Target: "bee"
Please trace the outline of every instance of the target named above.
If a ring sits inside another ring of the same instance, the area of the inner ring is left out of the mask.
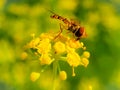
[[[64,24],[64,25],[60,23],[60,30],[59,34],[54,38],[56,38],[62,33],[63,29],[63,28],[69,31],[70,32],[74,33],[73,34],[76,38],[76,40],[80,40],[79,39],[86,36],[86,31],[85,33],[84,27],[80,26],[81,25],[73,20],[68,20],[68,19],[61,16],[49,10],[52,14],[50,17],[54,19],[56,19],[61,20]]]

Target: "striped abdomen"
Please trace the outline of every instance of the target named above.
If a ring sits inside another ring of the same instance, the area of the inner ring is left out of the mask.
[[[62,21],[66,24],[69,24],[69,21],[65,18],[64,18],[61,16],[55,14],[50,16],[52,17],[50,18],[58,19]]]

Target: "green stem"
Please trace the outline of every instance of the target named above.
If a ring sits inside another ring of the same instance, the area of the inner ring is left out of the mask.
[[[53,90],[55,90],[56,86],[56,82],[55,82],[57,74],[57,67],[58,69],[57,65],[58,61],[56,59],[53,63]]]

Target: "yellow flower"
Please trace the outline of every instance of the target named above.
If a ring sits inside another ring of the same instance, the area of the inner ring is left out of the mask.
[[[89,58],[90,57],[90,53],[88,51],[84,51],[83,54],[83,55],[85,58]]]
[[[65,71],[60,71],[59,76],[61,80],[66,80],[67,79],[67,75]]]
[[[82,58],[81,61],[84,67],[87,67],[89,63],[89,60],[86,58]]]
[[[53,61],[55,59],[51,59],[50,55],[47,53],[43,54],[42,54],[39,60],[40,60],[40,62],[43,66],[45,64],[50,65]]]
[[[67,53],[75,52],[75,48],[71,48],[70,46],[66,45],[66,49]]]
[[[65,52],[65,44],[59,41],[54,44],[54,48],[56,53],[61,53]]]
[[[36,53],[38,54],[34,54],[39,56],[40,64],[43,65],[50,65],[50,64],[55,62],[55,59],[57,63],[58,59],[63,58],[60,60],[65,61],[72,67],[72,76],[75,76],[75,72],[74,71],[75,67],[79,66],[80,65],[84,65],[82,66],[87,67],[89,63],[88,58],[90,57],[90,53],[87,51],[83,51],[83,54],[81,55],[80,56],[77,52],[78,49],[82,49],[84,50],[87,48],[85,47],[83,42],[76,41],[75,39],[70,39],[72,38],[62,35],[62,34],[55,39],[56,35],[57,34],[51,33],[45,33],[41,34],[39,38],[35,38],[35,36],[32,41],[28,44],[29,48],[37,49],[35,53]],[[65,71],[61,71],[60,74],[60,78],[61,80],[65,80],[67,77],[67,75]],[[56,54],[57,52],[57,56]]]
[[[40,54],[47,53],[51,51],[51,44],[49,39],[42,39],[37,46],[38,51]]]
[[[79,55],[75,52],[70,52],[72,53],[68,53],[67,56],[67,61],[70,66],[77,67],[80,63],[81,59]]]
[[[68,42],[66,42],[67,45],[72,48],[76,48],[75,49],[83,47],[83,44],[78,41],[77,41],[73,39],[69,39]]]
[[[34,39],[27,45],[29,49],[30,48],[36,48],[40,41],[40,38],[36,38]]]
[[[50,33],[42,33],[40,36],[41,39],[48,39],[52,40],[54,38],[54,34],[52,32]]]
[[[33,80],[33,82],[37,80],[40,76],[40,73],[34,72],[32,72],[30,78],[32,82]]]

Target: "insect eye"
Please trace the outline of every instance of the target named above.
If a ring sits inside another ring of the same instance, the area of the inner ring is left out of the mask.
[[[84,27],[80,27],[79,31],[81,35],[82,34],[84,33]]]
[[[79,31],[81,35],[83,38],[87,37],[87,35],[85,31],[85,28],[84,27],[80,27]]]

